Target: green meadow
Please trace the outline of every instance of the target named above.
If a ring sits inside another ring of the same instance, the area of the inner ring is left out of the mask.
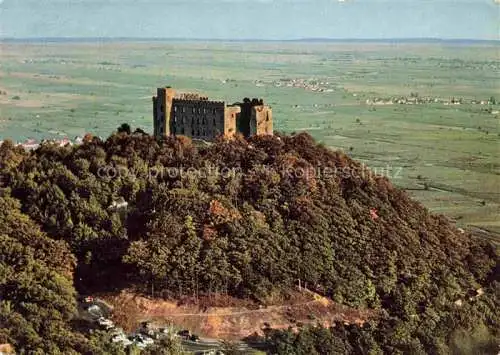
[[[272,106],[275,130],[286,133],[306,131],[327,146],[345,151],[378,172],[388,175],[396,185],[405,189],[433,211],[447,215],[462,226],[475,226],[491,232],[500,232],[500,129],[500,105],[491,101],[500,101],[500,62],[498,45],[411,44],[263,42],[228,43],[216,42],[95,42],[86,43],[2,43],[0,49],[0,139],[11,138],[18,140],[83,136],[88,131],[105,138],[124,122],[152,133],[152,97],[157,87],[170,85],[181,91],[194,91],[231,103],[247,97],[261,97]],[[422,104],[396,103],[397,98],[428,99]],[[447,104],[453,100],[461,104]]]

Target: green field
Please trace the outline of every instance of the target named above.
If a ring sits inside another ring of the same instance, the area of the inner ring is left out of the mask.
[[[261,97],[274,108],[275,130],[283,132],[307,131],[326,145],[343,150],[380,172],[385,171],[396,185],[405,188],[432,210],[453,217],[459,225],[475,225],[490,231],[500,231],[500,138],[498,104],[472,104],[471,100],[486,101],[493,97],[500,101],[500,70],[499,45],[392,44],[298,43],[143,42],[105,43],[63,43],[41,44],[2,43],[0,49],[0,139],[10,137],[16,140],[77,136],[89,132],[106,137],[123,121],[152,133],[152,97],[156,87],[170,85],[180,90],[201,92],[213,98],[234,102],[246,97]],[[392,97],[436,98],[438,102],[419,104],[373,104],[378,98],[387,101]],[[444,104],[452,98],[463,100],[461,105]]]

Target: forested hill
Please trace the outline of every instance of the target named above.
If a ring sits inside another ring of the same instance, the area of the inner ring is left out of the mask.
[[[223,293],[264,303],[270,296],[284,293],[299,283],[345,305],[383,310],[378,324],[371,324],[368,342],[358,342],[352,353],[363,353],[373,348],[388,353],[446,353],[459,332],[497,337],[499,329],[499,310],[498,255],[490,244],[458,230],[443,216],[434,215],[394,186],[384,177],[377,176],[341,152],[333,151],[316,143],[308,134],[264,136],[249,139],[219,140],[208,146],[197,146],[186,137],[170,137],[160,141],[141,132],[131,133],[124,130],[103,141],[88,136],[84,145],[60,148],[46,143],[30,154],[5,141],[0,148],[0,167],[5,205],[19,201],[21,211],[37,224],[48,241],[57,240],[62,253],[69,248],[76,258],[75,285],[80,292],[118,291],[124,288],[132,288],[150,295],[174,298],[187,295]],[[12,260],[0,259],[1,322],[4,328],[13,327],[14,314],[38,312],[36,308],[25,307],[28,297],[35,304],[41,302],[36,293],[20,296],[12,284],[25,281],[1,277]],[[25,243],[23,236],[1,225],[1,248],[18,248]],[[38,346],[14,332],[0,331],[0,342],[10,342],[20,349]],[[66,283],[69,278],[62,267],[72,260],[61,260],[60,282]],[[54,338],[51,346],[63,348],[64,339]],[[60,302],[55,296],[42,302]]]

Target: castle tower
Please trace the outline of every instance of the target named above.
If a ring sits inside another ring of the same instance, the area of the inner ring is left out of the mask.
[[[246,137],[257,135],[273,135],[273,127],[272,110],[270,106],[264,104],[263,100],[254,98],[252,100],[245,98],[242,103],[239,103],[241,110],[237,123],[238,127],[238,131],[242,133]]]
[[[273,129],[272,110],[269,106],[265,105],[257,105],[252,107],[251,117],[250,122],[250,135],[273,135]]]
[[[235,135],[237,131],[237,119],[239,115],[241,112],[241,107],[237,105],[232,105],[230,106],[226,106],[224,110],[224,135],[227,137],[231,137]]]
[[[153,102],[154,131],[154,135],[157,137],[166,136],[170,135],[170,123],[172,106],[173,100],[175,96],[175,90],[170,87],[164,88],[157,88],[157,96],[152,98]]]

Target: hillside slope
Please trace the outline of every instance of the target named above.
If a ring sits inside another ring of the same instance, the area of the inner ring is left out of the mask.
[[[486,328],[492,337],[498,336],[499,321],[497,253],[489,243],[461,232],[443,216],[433,215],[383,177],[377,176],[341,152],[335,152],[319,145],[307,134],[228,140],[221,139],[211,146],[197,147],[185,136],[158,141],[148,135],[119,133],[104,141],[94,139],[78,147],[62,148],[46,145],[28,156],[3,145],[1,155],[14,163],[2,165],[3,180],[22,205],[23,211],[36,221],[51,238],[66,241],[77,258],[77,288],[83,291],[109,291],[132,287],[149,295],[168,298],[226,293],[234,297],[249,298],[265,303],[277,298],[298,283],[349,307],[383,309],[386,316],[378,328],[385,331],[376,339],[386,352],[409,351],[445,352],[455,329]],[[474,297],[480,287],[485,291],[480,297]],[[122,199],[128,203],[128,208],[119,207]]]

